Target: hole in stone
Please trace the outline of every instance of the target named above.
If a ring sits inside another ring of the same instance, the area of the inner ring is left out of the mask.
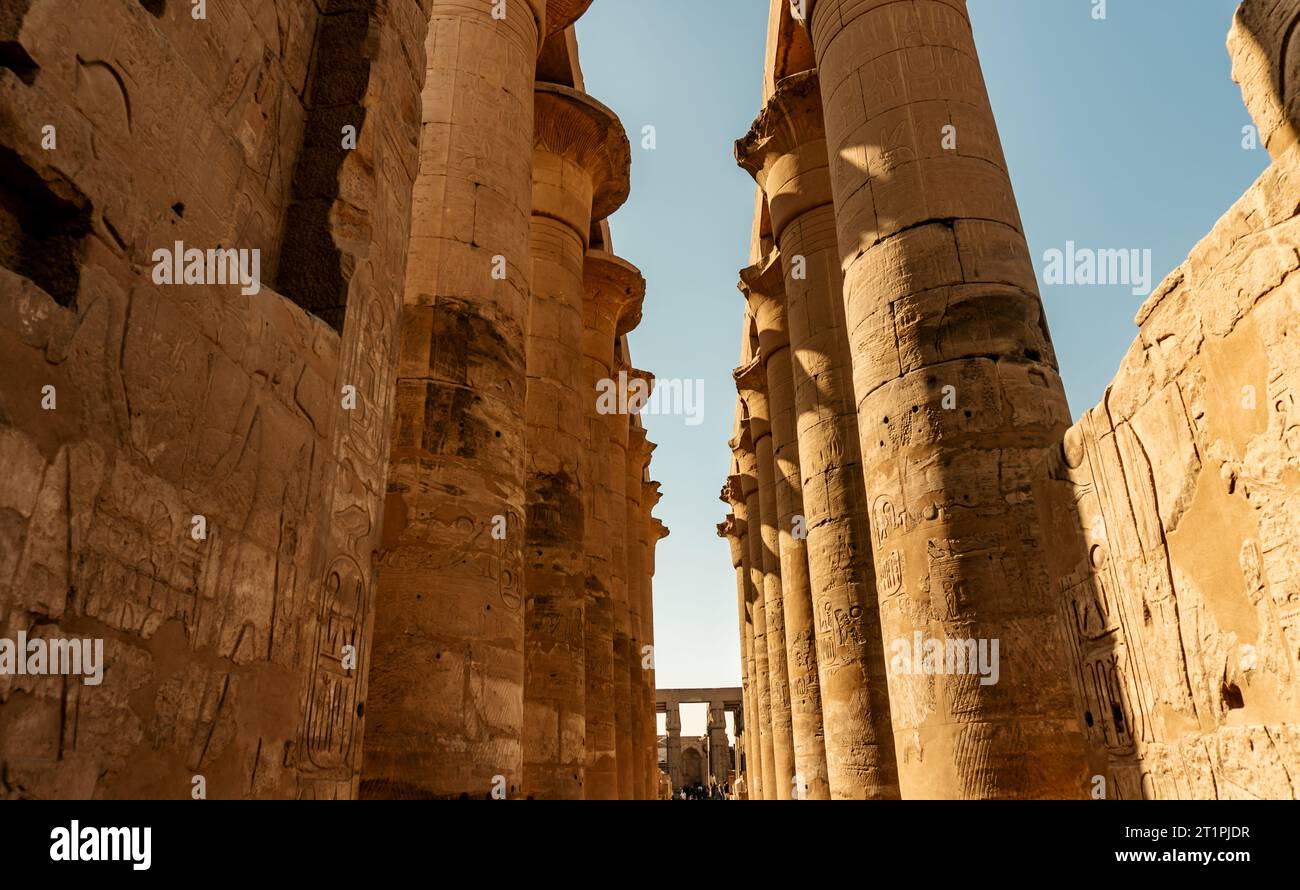
[[[356,709],[356,713],[358,717],[364,716],[364,703],[358,703]]]
[[[1244,699],[1242,693],[1236,684],[1229,684],[1225,683],[1222,688],[1221,693],[1224,706],[1228,709],[1232,710],[1244,708]]]
[[[171,207],[172,211],[179,217],[184,217],[185,209],[186,209],[184,203],[180,202],[176,202]]]
[[[1112,718],[1117,732],[1125,732],[1125,722],[1123,713],[1120,707],[1116,704],[1112,704]]]
[[[156,18],[160,18],[165,14],[166,0],[140,0],[140,3],[143,8]]]
[[[1084,715],[1085,722],[1088,727],[1093,727],[1094,723],[1094,719],[1091,711],[1086,711]]]
[[[968,419],[972,417],[973,416],[971,411],[969,410],[965,410],[964,412],[964,416]]]
[[[1025,349],[1025,356],[1031,360],[1036,362],[1041,361],[1041,354],[1038,350],[1030,349]]]
[[[501,438],[502,434],[499,430],[495,432],[495,437],[497,438]]]
[[[886,425],[890,424],[889,423],[889,418],[890,417],[886,416],[883,419],[883,423]]]
[[[6,68],[14,72],[23,84],[30,85],[34,82],[39,66],[17,39],[0,39],[0,68]],[[16,37],[32,4],[32,0],[6,0],[3,4],[5,11],[0,14],[0,32]]]
[[[84,240],[90,230],[91,206],[89,201],[69,183],[62,181],[47,182],[11,150],[0,145],[0,264],[31,280],[52,296],[60,306],[71,307],[74,303],[80,280],[80,259]],[[69,198],[56,194],[51,185],[69,193]]]
[[[371,16],[378,0],[343,4],[349,11],[320,16],[315,38],[310,80],[305,93],[311,99],[304,123],[303,143],[292,178],[292,199],[284,218],[276,290],[335,328],[342,332],[352,267],[338,246],[334,208],[339,199],[340,183],[349,181],[340,172],[351,150],[344,148],[341,134],[348,125],[360,134],[365,126],[366,108],[362,103],[368,89],[373,52],[367,52]]]

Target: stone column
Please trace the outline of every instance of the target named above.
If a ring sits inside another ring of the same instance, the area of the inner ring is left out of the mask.
[[[747,553],[747,524],[743,518],[745,506],[738,476],[733,474],[724,487],[720,499],[729,504],[733,511],[724,522],[717,526],[718,536],[727,538],[730,547],[732,563],[736,573],[738,612],[738,628],[740,647],[742,705],[736,722],[737,766],[738,774],[747,772],[742,767],[742,752],[744,748],[741,741],[745,719],[741,714],[751,714],[751,700],[748,649],[748,638],[753,633],[748,621],[746,605],[748,582]]]
[[[756,577],[761,577],[761,570],[756,574],[752,556],[756,549],[754,538],[760,536],[761,516],[757,509],[757,480],[748,425],[742,418],[738,435],[730,442],[735,472],[728,480],[728,496],[734,498],[733,507],[737,516],[744,520],[747,528],[744,538],[744,600],[742,604],[744,628],[742,651],[749,683],[750,709],[745,720],[749,737],[746,749],[750,799],[762,799],[762,740],[759,687],[755,638],[755,608],[759,599],[754,582]],[[751,499],[755,505],[753,515],[749,511]],[[739,403],[738,411],[743,409],[743,403]]]
[[[618,795],[614,732],[613,630],[615,589],[627,589],[625,477],[626,449],[629,418],[608,395],[617,392],[615,342],[638,322],[646,283],[637,269],[624,260],[603,251],[588,250],[584,269],[587,299],[584,305],[584,371],[592,389],[585,397],[588,427],[588,460],[599,485],[588,502],[587,552],[589,559],[586,613],[587,705],[587,799],[616,799]]]
[[[651,514],[661,499],[660,482],[645,480],[642,484],[641,517],[643,531],[639,541],[643,551],[643,583],[640,590],[642,641],[650,647],[649,652],[640,651],[636,654],[634,664],[634,680],[640,683],[643,713],[652,717],[656,693],[656,685],[654,664],[653,587],[658,541],[668,535],[668,529]],[[657,754],[654,749],[655,724],[651,722],[643,727],[646,749],[643,755],[644,769],[649,781],[657,776]],[[651,443],[651,451],[656,447]]]
[[[653,686],[647,687],[647,679],[652,684],[652,673],[642,669],[643,656],[641,649],[645,634],[643,624],[650,587],[649,542],[647,522],[653,503],[647,503],[651,496],[657,502],[657,492],[648,492],[644,479],[650,456],[656,446],[645,439],[645,430],[638,425],[631,432],[626,465],[626,497],[625,508],[626,526],[629,532],[628,567],[628,650],[627,675],[629,686],[629,768],[632,780],[634,799],[641,799],[647,779],[646,729],[642,715],[654,700]]]
[[[1000,639],[1000,679],[989,686],[970,668],[936,675],[890,668],[890,692],[902,792],[910,798],[1078,797],[1087,787],[1082,737],[1074,719],[1068,673],[1053,613],[1055,598],[1047,568],[1047,541],[1037,523],[1035,492],[1046,450],[1058,446],[1070,418],[1017,209],[963,0],[915,0],[910,4],[819,0],[808,3],[809,28],[820,73],[830,168],[866,485],[870,493],[881,619],[886,644],[910,656],[917,640],[988,646]]]
[[[766,590],[763,525],[764,514],[761,508],[758,440],[764,440],[764,450],[770,466],[770,433],[766,424],[746,416],[745,423],[749,436],[747,449],[742,453],[741,475],[752,479],[752,488],[745,486],[748,533],[751,605],[753,629],[753,676],[757,680],[754,690],[756,694],[757,740],[760,752],[764,798],[776,800],[774,748],[771,707],[769,653],[765,604]],[[742,388],[742,402],[749,393]]]
[[[526,456],[527,480],[524,575],[526,599],[524,725],[525,793],[536,798],[582,799],[585,752],[584,605],[588,575],[585,532],[587,487],[593,483],[580,470],[588,451],[584,432],[590,392],[583,383],[584,263],[591,223],[609,215],[627,199],[631,156],[626,135],[613,112],[579,91],[553,84],[536,85],[533,210],[531,223],[532,293],[527,340]],[[608,582],[609,562],[600,568]]]
[[[634,714],[638,713],[639,684],[633,684],[633,665],[639,666],[639,659],[633,662],[632,643],[633,600],[638,600],[644,587],[645,553],[640,508],[642,471],[648,454],[645,432],[633,415],[628,415],[629,426],[623,474],[622,521],[626,536],[625,556],[627,584],[616,592],[614,634],[614,668],[616,760],[620,799],[634,799],[636,786],[635,774],[641,770],[640,744],[635,734],[640,730],[634,726]],[[651,382],[645,373],[631,370],[629,375]],[[639,604],[635,610],[639,621]]]
[[[708,732],[710,755],[710,773],[714,782],[720,785],[728,781],[730,766],[729,744],[726,733],[725,718],[725,710],[721,702],[711,702],[708,714]]]
[[[762,571],[761,586],[763,606],[762,630],[766,652],[760,650],[759,656],[766,655],[768,702],[760,702],[760,710],[767,706],[767,720],[773,757],[769,772],[767,758],[767,741],[764,745],[765,786],[768,799],[789,800],[793,789],[794,758],[784,626],[784,613],[775,484],[775,469],[765,368],[761,354],[735,373],[737,384],[747,408],[754,445],[761,525],[751,530],[751,540],[757,533]]]
[[[887,684],[870,543],[869,504],[863,482],[848,344],[819,94],[815,73],[808,72],[783,79],[749,133],[735,146],[738,163],[753,174],[767,196],[774,238],[779,246],[791,346],[804,514],[808,532],[807,551],[812,590],[828,779],[832,797],[839,799],[896,798],[898,793]]]
[[[816,634],[806,546],[807,528],[804,512],[799,444],[796,432],[795,397],[782,268],[778,259],[771,256],[767,262],[742,270],[740,287],[755,319],[767,381],[775,471],[774,477],[786,658],[797,792],[802,799],[829,799],[829,794],[816,649]],[[769,616],[769,640],[773,640],[772,623]]]
[[[523,679],[522,518],[524,507],[524,334],[530,290],[529,224],[532,191],[533,83],[537,54],[546,34],[564,28],[586,6],[555,2],[532,0],[514,3],[505,19],[493,19],[491,5],[431,0],[419,170],[415,182],[389,479],[378,579],[361,796],[432,798],[488,795],[504,781],[508,793],[517,794],[522,778]]]
[[[668,773],[674,794],[681,786],[681,740],[680,733],[681,727],[679,705],[675,702],[669,702],[667,709],[666,729],[667,733],[666,754]]]

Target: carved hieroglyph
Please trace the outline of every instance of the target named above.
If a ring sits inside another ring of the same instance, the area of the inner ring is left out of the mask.
[[[818,65],[844,294],[865,483],[870,502],[881,628],[887,650],[913,638],[1000,643],[1000,678],[991,685],[971,670],[939,674],[890,670],[889,691],[901,791],[907,797],[1080,797],[1088,790],[1083,739],[1074,717],[1065,652],[1056,630],[1048,563],[1049,542],[1039,526],[1033,486],[1042,458],[1069,424],[1069,415],[963,0],[915,0],[909,4],[818,0],[808,4],[809,29]],[[951,124],[959,135],[956,149],[944,148],[942,133]]]
[[[775,509],[778,538],[783,635],[772,634],[769,621],[769,650],[773,665],[773,683],[786,692],[773,698],[773,724],[789,722],[793,747],[793,794],[802,799],[829,799],[819,680],[816,655],[816,627],[808,565],[795,398],[782,268],[777,256],[742,271],[740,288],[752,312],[768,386],[768,407],[771,417]]]
[[[199,29],[177,8],[154,14],[138,3],[23,4],[0,25],[7,63],[0,70],[0,192],[0,463],[0,634],[104,639],[104,675],[96,687],[72,677],[0,676],[0,797],[192,797],[199,788],[208,798],[353,796],[360,766],[374,588],[370,557],[380,530],[397,322],[418,134],[418,95],[425,17],[414,0],[325,19],[311,5],[231,3]],[[259,250],[261,287],[245,294],[237,283],[154,283],[154,252],[180,241],[189,249]],[[316,150],[325,130],[336,145],[338,129],[317,104],[324,93],[356,127],[356,149],[324,157]],[[290,241],[316,254],[317,283],[294,277],[280,261]],[[288,225],[307,204],[319,212],[320,227]],[[334,75],[367,34],[369,53],[349,59],[345,84]],[[42,121],[53,126],[56,142],[42,145]],[[57,398],[41,408],[46,385]]]
[[[1300,244],[1300,146],[1294,141],[1294,94],[1278,94],[1298,63],[1289,41],[1300,19],[1293,3],[1246,2],[1238,12],[1229,42],[1244,97],[1276,161],[1145,302],[1136,319],[1141,330],[1102,401],[1066,433],[1061,450],[1052,456],[1043,513],[1051,536],[1081,541],[1081,558],[1052,566],[1064,634],[1070,642],[1080,717],[1094,750],[1092,765],[1110,798],[1294,798],[1300,795],[1300,592],[1300,546],[1294,533],[1300,520]]]
[[[582,799],[585,752],[584,603],[588,581],[585,528],[589,490],[596,482],[583,460],[588,446],[582,428],[594,394],[584,383],[583,353],[585,284],[583,270],[591,224],[615,210],[627,197],[630,160],[627,138],[613,113],[578,90],[551,84],[537,84],[533,174],[532,285],[527,342],[526,444],[528,457],[525,577],[524,794],[541,799]]]
[[[736,144],[737,162],[754,175],[762,190],[779,259],[791,347],[794,401],[812,596],[828,781],[833,798],[897,798],[898,791],[868,524],[868,507],[857,440],[850,361],[818,82],[814,73],[808,72],[783,79],[748,134]]]
[[[794,748],[790,709],[779,536],[776,494],[774,447],[766,373],[761,355],[755,355],[749,363],[735,371],[737,386],[747,411],[754,447],[761,524],[758,528],[762,568],[763,632],[766,643],[768,700],[766,704],[773,753],[771,781],[764,781],[772,799],[787,800],[792,797],[794,774]]]
[[[585,378],[589,383],[584,405],[588,434],[587,456],[591,478],[599,483],[590,491],[587,534],[588,577],[586,587],[585,651],[588,665],[586,741],[587,761],[586,799],[616,799],[618,793],[614,730],[613,629],[614,588],[628,587],[627,541],[633,530],[626,522],[626,474],[629,416],[601,407],[600,396],[617,377],[615,352],[617,340],[639,320],[646,285],[638,270],[629,263],[604,251],[588,250],[584,267],[585,289],[583,341]]]

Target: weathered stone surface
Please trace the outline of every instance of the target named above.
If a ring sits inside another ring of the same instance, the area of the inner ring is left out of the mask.
[[[587,413],[596,409],[594,387],[588,388],[583,360],[585,299],[584,267],[594,205],[607,214],[627,193],[629,157],[626,135],[614,114],[581,92],[552,84],[538,84],[535,102],[535,142],[533,158],[532,281],[527,348],[526,446],[528,455],[524,571],[526,609],[524,631],[524,795],[541,799],[582,799],[585,762],[585,720],[584,619],[587,588],[602,579],[589,573],[586,526],[590,513],[586,508],[597,485],[592,466],[583,466],[589,443],[583,433]],[[608,558],[604,562],[605,586],[610,585]]]
[[[820,98],[816,75],[810,72],[783,78],[748,135],[736,144],[737,161],[755,176],[764,194],[779,260],[768,257],[764,266],[775,277],[779,262],[791,345],[795,414],[813,610],[828,782],[832,797],[851,799],[898,797],[879,613],[876,607],[867,500],[858,446],[849,353]]]
[[[735,371],[737,386],[747,411],[754,447],[759,514],[762,522],[757,529],[762,578],[762,635],[766,649],[767,701],[759,704],[769,731],[772,756],[770,775],[767,771],[767,743],[764,744],[765,768],[764,786],[770,799],[789,800],[793,791],[794,751],[785,645],[784,612],[775,483],[775,464],[766,373],[761,356],[755,356],[750,363]]]
[[[827,773],[820,688],[816,650],[816,626],[807,556],[807,525],[804,513],[802,479],[796,416],[797,412],[782,268],[778,257],[772,255],[767,262],[742,270],[740,287],[753,314],[767,379],[773,444],[775,505],[778,533],[784,633],[779,652],[783,663],[777,670],[777,680],[784,683],[788,691],[794,759],[794,795],[801,799],[829,799],[830,791]],[[768,634],[774,658],[777,651],[774,635]]]
[[[1051,603],[1048,539],[1039,532],[1034,490],[1037,461],[1060,438],[1069,418],[963,1],[924,0],[906,4],[817,0],[808,14],[823,102],[839,255],[845,272],[844,295],[866,489],[869,493],[881,627],[887,652],[918,639],[1000,646],[1000,679],[987,685],[971,670],[938,673],[890,668],[889,691],[901,791],[907,797],[1080,797],[1086,793],[1086,764]],[[961,133],[958,150],[944,150],[940,133],[950,123]],[[953,387],[955,407],[943,407],[944,387]]]
[[[228,3],[198,27],[178,5],[155,18],[140,3],[28,2],[4,17],[6,55],[26,60],[0,71],[0,379],[0,450],[6,470],[0,512],[0,633],[104,640],[102,684],[55,676],[0,676],[0,796],[190,798],[200,775],[208,797],[351,797],[358,789],[375,584],[369,557],[380,535],[397,327],[417,145],[424,17],[416,0],[359,5],[347,21],[321,22],[312,4]],[[237,284],[155,284],[155,251],[178,241],[190,248],[260,251],[260,290],[246,295]],[[287,267],[290,241],[314,255],[318,279],[297,279]],[[356,126],[357,147],[346,155],[319,147],[339,137],[334,114]],[[299,206],[320,208],[319,226],[290,230]],[[51,411],[40,408],[47,384],[58,397]],[[340,392],[354,386],[355,408],[344,410]],[[42,146],[44,124],[53,125],[56,143]]]
[[[1296,19],[1277,4],[1247,2],[1238,13],[1230,44],[1242,90],[1277,160],[1156,290],[1137,315],[1140,331],[1103,400],[1065,434],[1060,451],[1048,460],[1053,482],[1046,485],[1041,518],[1049,535],[1076,540],[1084,557],[1052,565],[1064,634],[1070,643],[1080,717],[1094,750],[1091,765],[1111,798],[1294,798],[1300,795],[1296,722],[1300,714],[1300,595],[1295,594],[1300,552],[1293,531],[1300,517],[1300,431],[1294,393],[1300,382],[1297,330],[1300,305],[1300,147],[1276,130],[1275,109],[1260,92],[1294,56],[1269,39],[1267,26]],[[1258,80],[1240,73],[1258,68]]]
[[[616,356],[617,340],[639,321],[645,283],[638,270],[626,261],[604,251],[588,250],[584,266],[585,288],[583,345],[585,374],[590,386],[584,398],[588,433],[587,458],[590,478],[599,482],[589,489],[587,543],[589,572],[587,587],[586,653],[590,669],[587,680],[587,799],[617,799],[618,793],[614,727],[613,626],[615,589],[628,587],[626,493],[628,415],[600,407],[600,394],[608,390],[608,382],[616,379],[620,364]]]
[[[1274,158],[1279,159],[1300,137],[1300,41],[1296,41],[1296,30],[1300,17],[1300,11],[1292,0],[1247,0],[1238,8],[1228,39],[1228,48],[1232,58],[1233,79],[1240,85],[1247,107],[1256,123],[1261,140]]]

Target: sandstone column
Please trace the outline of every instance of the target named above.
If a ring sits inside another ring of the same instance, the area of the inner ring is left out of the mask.
[[[646,553],[646,523],[643,517],[642,499],[645,467],[654,446],[647,441],[644,428],[637,423],[630,429],[625,468],[625,490],[624,515],[627,532],[627,567],[626,612],[619,612],[625,628],[625,659],[621,681],[626,687],[626,697],[620,684],[619,714],[626,723],[622,728],[626,735],[626,758],[620,765],[621,796],[625,799],[638,799],[638,786],[644,785],[644,730],[640,717],[644,690],[640,654],[642,601],[648,588]],[[620,757],[625,753],[620,747]]]
[[[612,112],[580,91],[553,84],[537,84],[535,99],[534,187],[531,226],[532,288],[526,354],[527,379],[526,420],[527,509],[524,568],[525,597],[524,792],[542,799],[582,799],[585,749],[584,606],[588,577],[585,528],[588,487],[598,483],[581,472],[588,453],[585,431],[591,392],[583,382],[584,262],[592,222],[608,216],[627,199],[631,156],[623,127]],[[597,564],[608,584],[609,560]]]
[[[720,785],[728,781],[730,755],[725,724],[725,710],[721,702],[710,702],[708,716],[708,730],[710,761],[710,774],[713,782]]]
[[[809,28],[820,74],[860,435],[876,558],[881,622],[886,644],[910,651],[915,640],[1000,642],[1000,679],[986,686],[972,669],[935,675],[890,669],[890,692],[902,791],[907,798],[1078,797],[1087,788],[1081,737],[1074,720],[1068,676],[1053,617],[1054,597],[1033,488],[1044,451],[1059,442],[1070,418],[963,0],[914,0],[908,3],[814,0],[808,3]]]
[[[419,172],[415,184],[389,481],[378,577],[361,796],[366,797],[483,797],[502,785],[513,795],[522,781],[523,676],[522,517],[524,506],[524,334],[530,287],[529,233],[534,65],[545,33],[565,27],[586,6],[555,2],[549,22],[545,0],[514,2],[503,20],[493,18],[491,5],[431,0]]]
[[[742,752],[746,751],[742,741],[743,727],[751,708],[751,700],[748,649],[748,639],[752,632],[747,616],[746,604],[748,581],[747,554],[747,527],[743,518],[744,502],[739,489],[739,477],[733,474],[722,491],[721,500],[730,504],[733,511],[717,528],[718,536],[727,538],[731,554],[732,564],[736,571],[742,695],[741,716],[736,725],[737,775],[748,772],[742,767],[749,765],[742,762]]]
[[[765,416],[749,414],[745,422],[749,432],[749,447],[742,455],[742,475],[752,477],[753,489],[746,488],[746,507],[749,524],[749,546],[753,625],[754,669],[756,675],[757,709],[764,799],[781,800],[776,785],[775,741],[773,731],[770,655],[766,607],[767,577],[765,569],[769,561],[765,556],[767,540],[764,531],[764,524],[774,527],[774,521],[762,508],[762,492],[764,476],[759,467],[766,461],[769,492],[771,483],[771,450],[770,429]],[[737,372],[737,385],[748,414],[758,402],[758,391],[751,387],[762,386],[761,367],[751,364]],[[792,773],[792,758],[787,761],[787,766]]]
[[[584,271],[587,297],[584,307],[584,373],[592,385],[585,404],[588,427],[588,459],[598,486],[588,502],[587,550],[592,569],[587,581],[586,625],[587,693],[587,799],[614,799],[618,796],[614,732],[613,591],[627,588],[625,479],[626,449],[629,419],[608,396],[616,390],[615,342],[638,322],[646,283],[637,269],[625,260],[602,251],[588,250]]]
[[[862,477],[852,381],[820,103],[815,74],[809,72],[784,79],[749,132],[736,146],[737,161],[754,175],[767,197],[774,237],[779,245],[791,345],[797,434],[813,603],[828,779],[832,797],[840,799],[897,798],[898,792],[885,666],[871,554],[868,501]]]
[[[666,760],[668,773],[674,794],[681,787],[681,742],[680,733],[681,727],[679,705],[675,702],[669,702],[667,709],[666,726],[667,737],[666,748]]]
[[[742,471],[742,466],[750,465],[744,454],[750,445],[749,432],[743,423],[732,443],[732,472],[719,498],[732,507],[732,516],[718,528],[719,534],[725,534],[732,542],[732,564],[736,569],[736,597],[740,630],[741,688],[741,702],[745,715],[745,781],[750,799],[761,799],[762,781],[762,740],[758,730],[758,674],[754,666],[753,577],[750,572],[749,521],[749,504],[745,493],[759,483]]]
[[[637,654],[634,668],[639,675],[644,704],[642,704],[643,719],[651,721],[643,725],[644,741],[643,761],[650,788],[657,780],[657,734],[654,719],[654,705],[657,693],[654,664],[653,581],[655,570],[658,541],[668,536],[668,530],[652,513],[661,499],[660,482],[646,480],[642,485],[641,514],[643,561],[644,568],[641,595],[641,612],[642,640],[651,650]]]
[[[740,288],[755,319],[768,386],[775,471],[774,481],[785,636],[784,649],[787,670],[797,792],[801,799],[829,799],[816,647],[816,634],[807,553],[799,445],[796,433],[794,385],[781,263],[772,257],[768,261],[742,271]],[[769,640],[774,640],[769,617]]]
[[[737,383],[747,407],[754,444],[761,524],[758,528],[762,566],[762,588],[764,636],[766,641],[768,706],[773,756],[771,774],[773,783],[767,783],[768,799],[789,800],[793,794],[794,752],[784,627],[784,612],[775,477],[774,444],[771,432],[770,407],[762,353],[736,372]],[[765,779],[767,769],[765,744]]]

